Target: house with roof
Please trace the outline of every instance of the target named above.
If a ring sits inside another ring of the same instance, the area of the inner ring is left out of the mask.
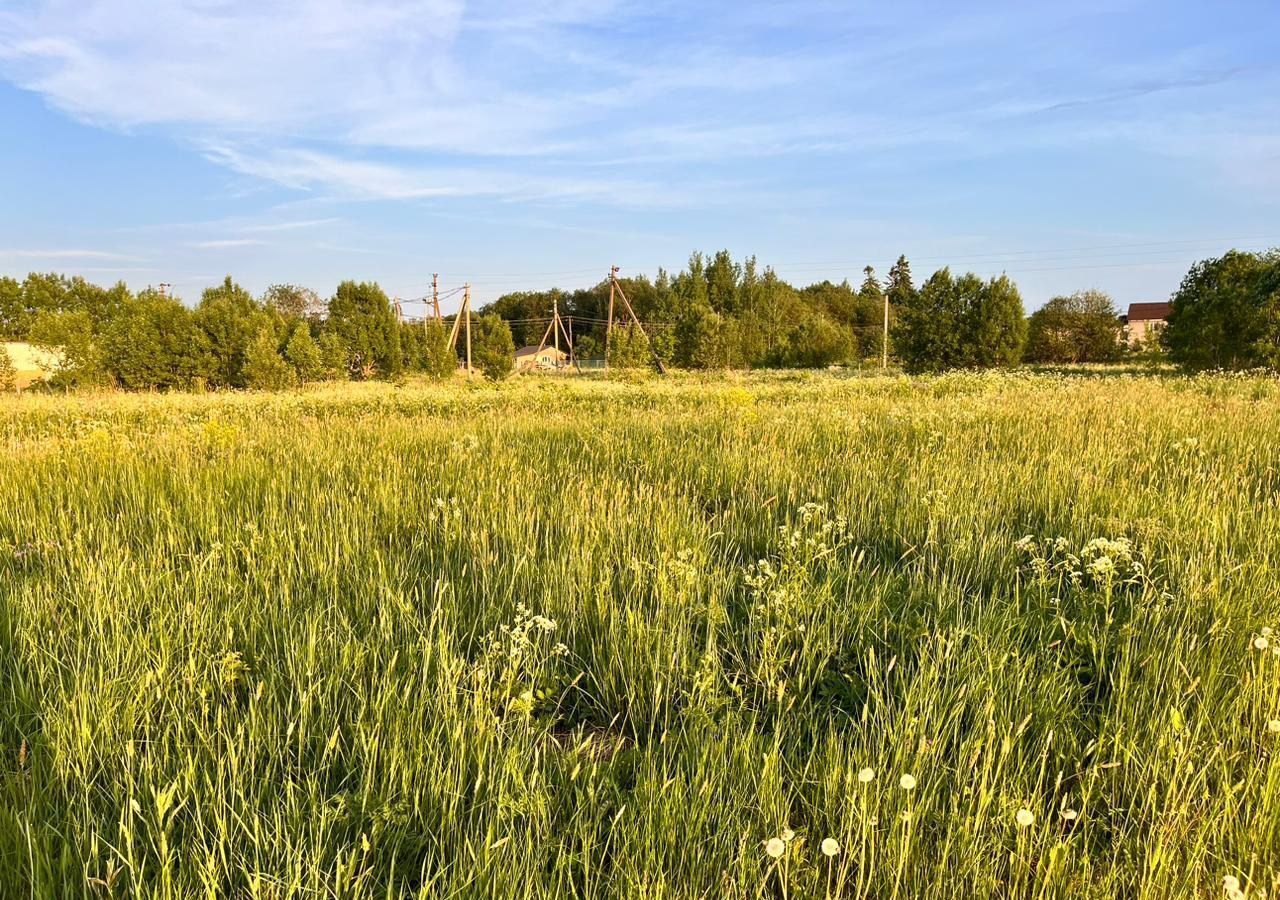
[[[1156,337],[1166,325],[1171,308],[1171,303],[1167,301],[1161,302],[1140,302],[1130,304],[1127,314],[1122,317],[1127,342],[1130,347],[1140,347]]]
[[[516,372],[536,370],[553,370],[563,367],[568,360],[568,354],[551,346],[542,346],[530,345],[518,349],[515,354],[515,368]]]

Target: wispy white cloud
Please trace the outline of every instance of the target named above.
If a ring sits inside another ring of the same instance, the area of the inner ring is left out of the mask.
[[[23,0],[0,11],[0,74],[78,119],[117,129],[147,129],[183,141],[252,184],[268,183],[323,197],[436,202],[459,197],[663,207],[747,200],[803,179],[804,165],[774,166],[769,161],[832,157],[858,168],[887,157],[918,166],[940,152],[953,158],[1075,140],[1090,129],[1132,149],[1153,152],[1142,135],[1177,129],[1177,102],[1193,92],[1228,90],[1231,79],[1270,77],[1265,69],[1209,49],[1150,55],[1135,51],[1115,64],[1072,35],[1092,35],[1099,17],[1140,10],[1144,0],[1081,0],[1061,9],[979,2],[954,10],[927,4],[904,29],[901,8],[855,8],[838,0],[797,0],[786,5],[711,1],[693,6],[673,0],[528,0],[516,6],[495,0],[255,0]],[[1229,133],[1255,133],[1250,149],[1209,139],[1187,140],[1187,152],[1218,170],[1233,171],[1266,159],[1275,130],[1244,125],[1261,110],[1246,104],[1221,111]],[[296,223],[260,223],[228,233],[255,234],[332,224],[321,219]],[[717,179],[737,182],[739,193],[716,190],[703,170],[690,178],[689,166],[714,168]]]

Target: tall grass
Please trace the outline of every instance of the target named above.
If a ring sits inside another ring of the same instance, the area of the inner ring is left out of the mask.
[[[357,385],[286,395],[20,397],[0,404],[0,897],[1190,897],[1280,890],[1280,733],[1279,657],[1263,629],[1280,628],[1280,384],[1261,378],[1020,375],[849,379],[824,375],[623,383],[534,379],[492,387]]]

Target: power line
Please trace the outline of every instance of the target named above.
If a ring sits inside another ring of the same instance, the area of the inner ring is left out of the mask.
[[[1183,254],[1197,247],[1244,243],[1269,246],[1280,243],[1280,238],[1256,237],[1212,238],[1206,237],[1084,246],[1002,250],[977,253],[918,256],[911,260],[918,263],[984,262],[990,265],[1075,261],[1082,254],[1098,253],[1100,258],[1135,257],[1134,267],[1142,264],[1142,258],[1150,258],[1151,262],[1174,261],[1163,257]],[[594,275],[600,271],[596,268],[586,269],[491,273],[472,273],[472,287],[502,288],[519,282],[541,277]],[[866,263],[849,260],[784,261],[775,260],[768,263],[767,268],[775,270],[786,269],[814,272],[859,269]],[[1119,268],[1124,266],[1107,262],[1083,264],[1078,268]],[[653,271],[664,266],[627,266],[629,271]],[[462,289],[458,288],[440,295],[447,298]],[[1065,268],[1023,270],[1028,271],[1057,271]],[[608,280],[607,275],[595,284],[603,284]]]

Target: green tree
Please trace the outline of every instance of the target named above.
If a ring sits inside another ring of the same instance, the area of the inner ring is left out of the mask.
[[[720,315],[733,315],[739,308],[739,282],[741,275],[741,268],[733,262],[729,250],[721,250],[712,257],[706,266],[707,299],[712,309]]]
[[[346,281],[339,285],[334,296],[330,301],[326,328],[336,333],[347,349],[354,371],[364,378],[378,376],[388,378],[398,374],[401,368],[401,354],[398,322],[393,308],[387,296],[376,283]]]
[[[104,384],[108,379],[101,345],[94,331],[93,320],[86,311],[43,310],[34,316],[29,331],[30,342],[56,357],[57,363],[50,379],[51,384],[66,388],[82,387]]]
[[[10,356],[7,349],[2,345],[0,345],[0,391],[6,392],[15,390],[17,386],[17,374],[16,369]]]
[[[1101,291],[1087,290],[1054,298],[1032,313],[1028,321],[1028,334],[1024,358],[1030,362],[1053,363],[1091,363],[1115,361],[1121,352],[1119,316],[1110,297]]]
[[[185,388],[207,378],[213,366],[205,335],[195,323],[193,315],[179,300],[147,289],[123,304],[106,327],[103,337],[105,364],[115,381],[123,387],[135,390]]]
[[[970,285],[969,279],[978,283],[966,297],[967,307],[964,319],[964,358],[962,365],[981,368],[1015,366],[1021,361],[1027,334],[1027,322],[1020,292],[1010,278],[1003,274],[982,284],[976,276],[967,275],[961,280]]]
[[[295,371],[277,350],[275,337],[272,329],[264,328],[251,340],[246,352],[243,367],[243,382],[245,387],[258,390],[281,390],[294,386],[298,380]]]
[[[805,368],[817,368],[846,362],[853,352],[853,342],[849,331],[819,312],[809,310],[788,334],[785,351],[780,362],[786,367]]]
[[[611,368],[626,369],[640,369],[649,366],[652,360],[648,337],[643,330],[632,321],[624,327],[615,327],[611,333],[608,351],[608,364]]]
[[[324,304],[314,290],[293,284],[273,284],[268,287],[262,298],[262,307],[275,312],[287,320],[302,319],[314,319],[323,312]]]
[[[961,321],[964,303],[959,298],[954,278],[948,268],[943,268],[927,279],[920,289],[901,294],[902,304],[893,338],[896,354],[902,361],[905,368],[910,372],[939,371],[961,364]]]
[[[901,294],[905,299],[894,335],[896,353],[909,372],[940,371],[961,367],[1011,366],[1020,360],[1026,334],[1026,324],[1020,295],[1012,282],[1004,275],[984,283],[977,275],[966,274],[956,278],[945,268],[934,273],[919,290]]]
[[[285,348],[285,358],[293,368],[299,383],[306,383],[321,380],[325,373],[325,368],[321,355],[320,349],[312,338],[308,326],[303,322],[296,326]]]
[[[859,320],[854,324],[858,353],[865,358],[880,357],[885,338],[884,317],[886,297],[885,292],[876,275],[873,267],[869,265],[864,268],[864,280],[858,292],[859,308]]]
[[[904,255],[900,255],[890,270],[885,290],[892,307],[905,307],[917,292],[913,282],[909,261]]]
[[[575,335],[574,354],[578,360],[597,360],[601,358],[603,353],[600,341],[593,334],[587,333]]]
[[[443,322],[433,318],[428,320],[424,327],[423,350],[425,361],[424,371],[433,378],[444,379],[454,375],[458,368],[458,358],[456,352],[449,344],[449,336]]]
[[[1197,262],[1185,277],[1172,299],[1172,306],[1163,340],[1174,362],[1193,370],[1219,368],[1236,370],[1267,366],[1280,368],[1280,249],[1262,253],[1251,253],[1232,250],[1221,257]]]
[[[234,282],[228,275],[221,285],[205,290],[195,312],[195,321],[207,337],[212,366],[209,373],[210,381],[217,386],[244,387],[245,383],[242,372],[249,344],[271,322],[264,309],[249,292]]]
[[[321,363],[322,377],[327,380],[348,380],[351,375],[350,357],[349,352],[339,336],[334,331],[323,331],[317,341],[317,347]]]
[[[500,316],[490,313],[477,317],[474,324],[475,334],[473,349],[473,362],[487,378],[496,381],[508,377],[514,368],[515,346],[509,326]]]
[[[16,340],[25,339],[28,335],[29,324],[26,314],[21,283],[12,277],[0,277],[0,338],[7,338]]]

